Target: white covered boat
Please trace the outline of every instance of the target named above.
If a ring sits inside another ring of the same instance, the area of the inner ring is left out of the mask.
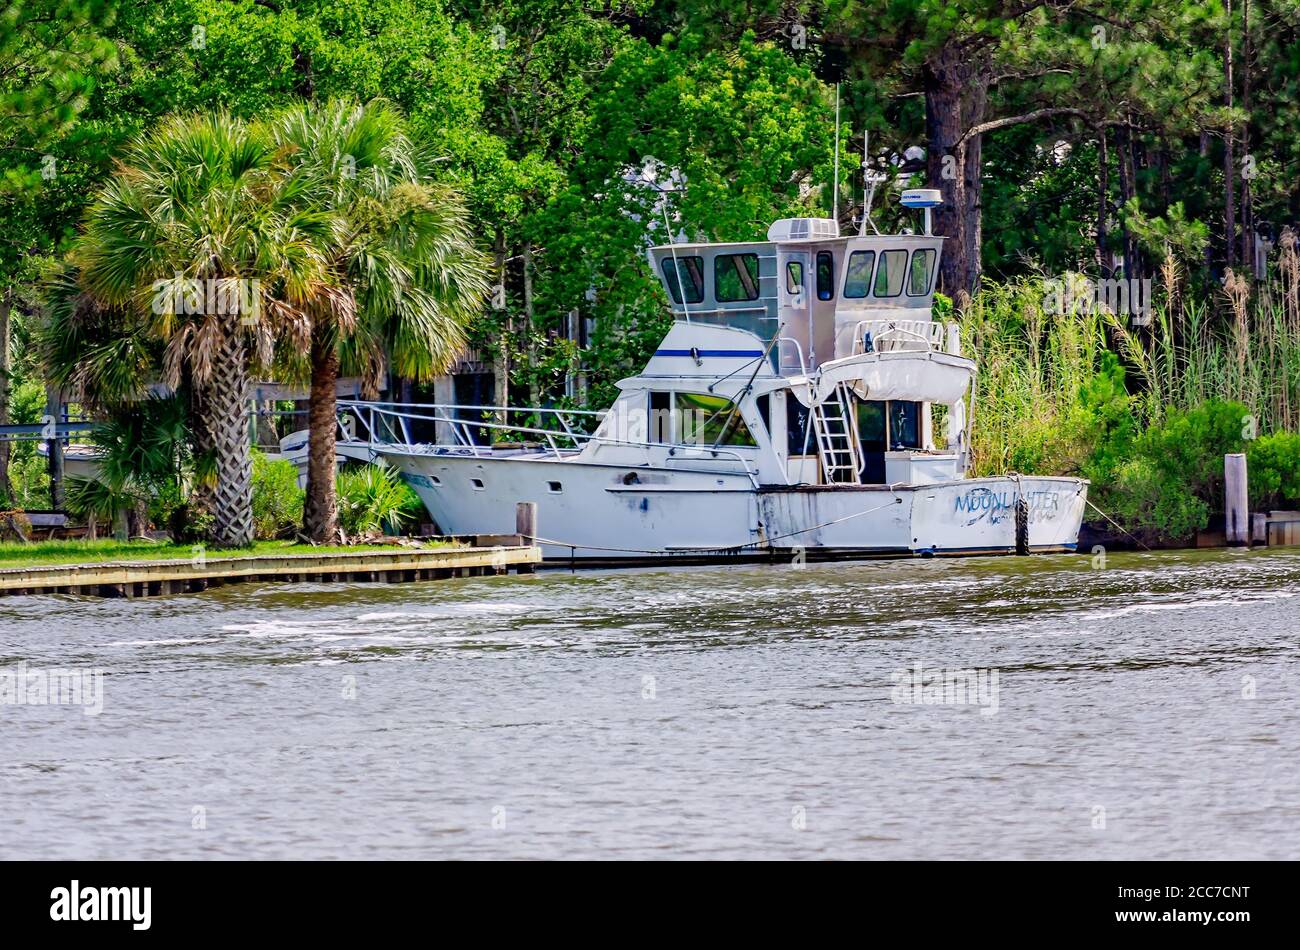
[[[957,327],[932,320],[931,303],[943,238],[930,235],[840,235],[829,218],[777,221],[763,242],[667,245],[649,250],[649,263],[669,294],[676,321],[640,374],[620,381],[620,398],[604,413],[486,407],[345,403],[341,454],[370,453],[396,467],[422,498],[443,533],[459,535],[514,533],[516,501],[537,502],[538,540],[548,557],[612,560],[990,554],[1069,551],[1075,549],[1088,487],[1084,479],[1014,475],[967,479],[975,362],[962,354]]]

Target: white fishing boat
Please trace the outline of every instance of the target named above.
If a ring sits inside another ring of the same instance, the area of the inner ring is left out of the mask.
[[[675,322],[641,373],[620,381],[618,400],[603,414],[532,408],[344,402],[341,453],[378,457],[395,467],[414,488],[443,532],[456,535],[514,533],[516,502],[536,502],[538,540],[548,557],[608,560],[1001,554],[1074,550],[1086,499],[1086,480],[1023,475],[967,478],[976,365],[962,350],[957,326],[933,320],[932,299],[943,239],[930,233],[928,208],[937,203],[937,192],[921,190],[904,194],[904,204],[927,209],[924,234],[841,236],[832,219],[788,219],[775,222],[762,242],[673,244],[649,249],[649,264],[669,295]]]

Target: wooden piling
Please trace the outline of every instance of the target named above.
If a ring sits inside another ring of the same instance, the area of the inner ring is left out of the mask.
[[[517,502],[516,507],[516,534],[520,536],[520,543],[526,545],[535,545],[537,536],[537,504],[533,502]],[[536,567],[531,563],[525,564],[521,563],[517,569],[517,573],[533,573]]]
[[[1224,466],[1225,484],[1225,541],[1230,546],[1248,546],[1250,542],[1251,528],[1248,506],[1248,478],[1246,456],[1240,453],[1225,454]]]
[[[1253,545],[1267,545],[1269,541],[1268,534],[1268,514],[1261,512],[1256,512],[1251,514],[1251,539]]]

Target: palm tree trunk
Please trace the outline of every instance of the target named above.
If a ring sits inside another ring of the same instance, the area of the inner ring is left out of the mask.
[[[524,243],[522,264],[523,272],[523,297],[527,334],[527,350],[529,366],[536,367],[537,357],[535,335],[535,315],[533,285],[533,251],[532,244],[529,240]],[[537,376],[534,374],[529,376],[529,407],[540,406],[540,389]]]
[[[215,451],[216,483],[213,501],[213,543],[220,547],[246,547],[252,543],[253,535],[247,358],[246,346],[233,316],[224,328],[224,336],[211,379],[206,383],[203,403],[206,411],[207,431]]]
[[[336,441],[337,417],[336,386],[339,369],[338,351],[324,329],[315,329],[313,333],[311,352],[311,385],[309,411],[309,438],[308,471],[304,512],[304,533],[316,543],[336,543],[338,539],[338,509],[336,485]]]

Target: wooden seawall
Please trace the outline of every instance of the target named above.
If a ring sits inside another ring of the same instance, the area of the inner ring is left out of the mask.
[[[395,583],[505,573],[512,567],[519,573],[531,572],[541,560],[541,550],[537,546],[506,545],[489,547],[404,548],[338,553],[273,555],[222,555],[188,559],[40,566],[0,569],[0,596],[68,593],[115,597],[138,597],[194,592],[228,584],[255,581],[300,583],[319,582],[352,582]]]

